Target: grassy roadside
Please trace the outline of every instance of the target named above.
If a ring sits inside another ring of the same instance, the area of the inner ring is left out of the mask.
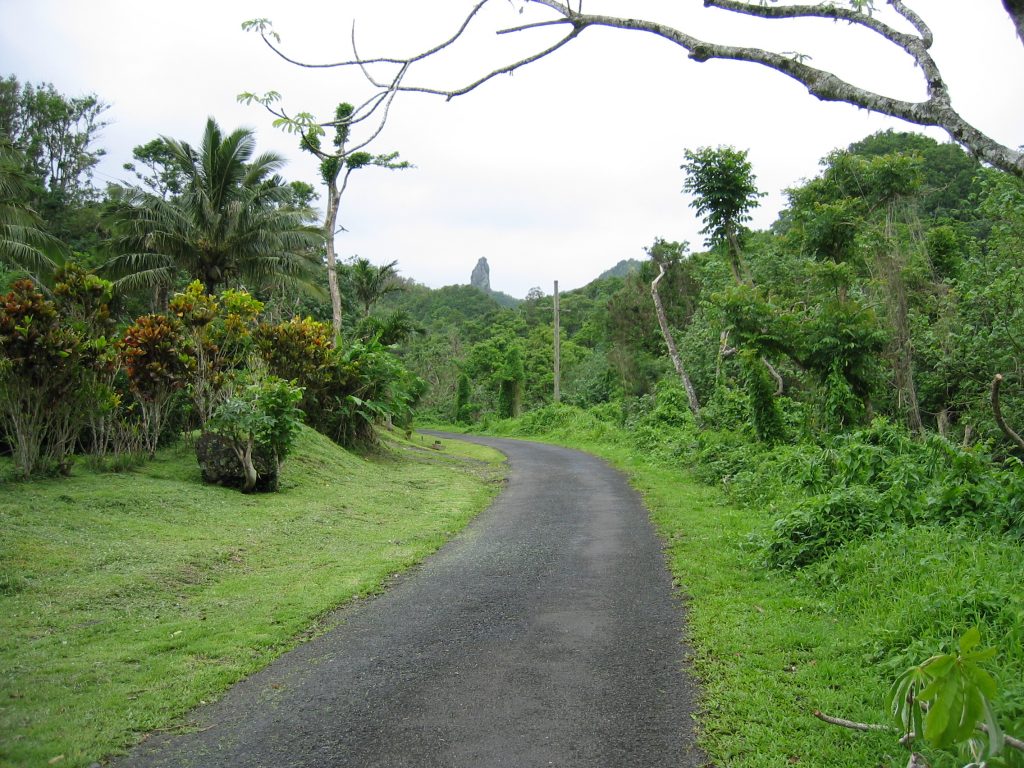
[[[689,638],[696,651],[696,668],[704,690],[700,716],[702,745],[717,766],[750,767],[804,765],[818,768],[860,766],[904,766],[906,759],[890,735],[857,733],[826,725],[812,716],[815,709],[863,722],[885,722],[882,699],[889,683],[883,672],[864,661],[861,649],[866,638],[858,636],[835,612],[828,596],[820,593],[804,580],[762,569],[746,542],[770,521],[725,503],[718,491],[668,469],[645,466],[622,455],[606,457],[629,473],[652,511],[652,519],[666,543],[666,555],[676,583],[687,599]]]
[[[99,474],[77,468],[72,478],[0,485],[0,765],[85,766],[125,747],[153,729],[182,727],[180,716],[306,638],[324,630],[327,613],[347,601],[379,591],[390,577],[436,550],[488,503],[500,486],[502,456],[488,449],[463,443],[446,444],[444,452],[426,450],[426,440],[394,441],[378,456],[360,459],[310,430],[305,431],[283,470],[281,493],[244,496],[237,491],[201,485],[193,452],[186,446],[173,447],[139,470],[128,474]]]
[[[863,601],[880,603],[877,615],[849,611],[849,600],[823,587],[814,574],[765,570],[750,539],[773,523],[768,512],[739,508],[727,502],[720,490],[691,478],[682,467],[658,465],[641,456],[615,435],[579,433],[570,428],[539,435],[512,435],[556,443],[592,452],[627,473],[644,497],[665,546],[668,564],[688,609],[688,640],[694,651],[696,671],[704,689],[698,719],[701,745],[715,766],[733,768],[802,765],[818,768],[903,768],[908,756],[891,735],[850,731],[822,723],[813,716],[814,710],[863,722],[885,722],[883,697],[895,672],[871,655],[883,623],[889,595],[868,595]],[[937,758],[935,766],[948,765]]]

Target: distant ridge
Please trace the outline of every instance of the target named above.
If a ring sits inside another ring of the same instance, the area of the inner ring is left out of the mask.
[[[616,265],[599,275],[597,279],[599,280],[614,277],[625,277],[634,271],[639,271],[643,262],[635,259],[620,260]]]

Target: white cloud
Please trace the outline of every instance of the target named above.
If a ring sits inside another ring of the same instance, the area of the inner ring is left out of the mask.
[[[649,35],[594,28],[554,56],[451,102],[416,94],[399,97],[377,151],[398,150],[418,168],[395,173],[370,168],[355,177],[342,206],[340,252],[383,262],[398,258],[402,273],[431,286],[466,281],[479,256],[489,257],[494,287],[521,297],[531,286],[576,288],[622,258],[638,258],[657,235],[701,245],[700,225],[681,193],[684,149],[725,143],[748,149],[761,187],[769,193],[753,224],[767,227],[783,201],[781,190],[815,174],[820,156],[878,129],[908,126],[843,105],[822,104],[779,74],[741,63],[691,63],[682,50]],[[236,104],[238,91],[279,90],[290,109],[328,115],[340,100],[356,101],[363,83],[355,71],[301,69],[277,60],[254,35],[241,33],[240,21],[262,15],[273,19],[287,49],[306,61],[346,58],[351,18],[359,18],[359,38],[364,54],[410,53],[449,34],[471,4],[462,0],[361,0],[302,4],[244,0],[181,0],[173,4],[109,0],[0,0],[0,71],[30,82],[49,81],[65,93],[95,92],[113,105],[102,143],[110,153],[102,174],[118,178],[132,148],[160,134],[196,141],[208,114],[227,127],[256,126],[260,147],[283,152],[292,159],[285,175],[316,182],[316,165],[257,108]],[[1008,74],[1024,71],[1024,54],[997,0],[966,4],[952,0],[919,0],[913,5],[934,24],[937,56],[963,115],[1006,144],[1022,144],[1024,81]],[[779,50],[797,50],[861,83],[912,98],[920,95],[920,77],[905,56],[880,49],[865,35],[843,24],[784,23],[734,17],[696,2],[669,4],[652,0],[585,0],[587,12],[623,12],[683,24],[717,40],[758,44],[769,29]],[[452,87],[559,32],[536,30],[495,38],[491,30],[523,21],[511,3],[497,3],[453,58],[424,69],[423,78]]]

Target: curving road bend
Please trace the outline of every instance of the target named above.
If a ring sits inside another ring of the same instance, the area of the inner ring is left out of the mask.
[[[608,768],[691,767],[705,765],[691,731],[695,687],[685,676],[682,607],[674,596],[661,549],[640,499],[623,476],[592,456],[563,448],[513,440],[464,437],[502,450],[511,462],[508,488],[458,537],[382,596],[344,612],[341,626],[281,657],[274,664],[231,689],[219,702],[196,711],[197,732],[152,737],[113,765],[125,768],[245,766],[249,768],[306,768],[332,766],[396,768],[530,768],[537,766]]]

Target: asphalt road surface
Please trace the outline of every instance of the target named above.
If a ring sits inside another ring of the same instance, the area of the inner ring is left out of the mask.
[[[692,735],[693,687],[686,674],[682,607],[674,596],[660,547],[641,501],[623,476],[596,458],[567,449],[519,441],[469,437],[471,441],[495,446],[510,458],[508,488],[459,536],[384,595],[344,611],[342,625],[289,653],[258,674],[235,686],[218,702],[192,713],[199,730],[177,735],[156,734],[114,765],[121,767],[326,768],[332,766],[409,768],[576,767],[608,768],[704,765]]]

